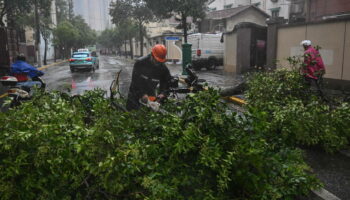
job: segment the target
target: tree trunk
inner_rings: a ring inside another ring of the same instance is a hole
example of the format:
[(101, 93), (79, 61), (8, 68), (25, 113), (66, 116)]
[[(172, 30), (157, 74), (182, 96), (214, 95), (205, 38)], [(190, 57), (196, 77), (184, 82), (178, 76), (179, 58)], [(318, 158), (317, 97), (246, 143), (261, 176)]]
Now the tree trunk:
[(184, 43), (187, 43), (187, 35), (188, 37), (187, 28), (187, 16), (184, 14), (181, 15), (182, 19), (182, 23), (184, 35)]
[(48, 39), (44, 39), (45, 44), (44, 55), (44, 65), (47, 65), (47, 55), (48, 43)]
[(60, 46), (60, 51), (59, 49), (60, 54), (60, 58), (63, 59), (64, 59), (65, 53), (65, 52), (63, 48), (65, 47)]
[(67, 59), (69, 50), (69, 49), (67, 44), (64, 48), (64, 59)]
[(133, 47), (132, 38), (129, 38), (130, 46), (131, 56), (130, 54), (132, 60), (134, 57), (133, 51)]
[(35, 19), (36, 33), (36, 37), (35, 41), (37, 57), (38, 58), (37, 62), (39, 67), (41, 67), (42, 66), (41, 61), (42, 63), (41, 59), (40, 46), (40, 19), (38, 11), (38, 4), (37, 0), (35, 0), (35, 6), (34, 4), (35, 8)]
[(128, 58), (128, 56), (127, 53), (128, 55), (127, 48), (127, 41), (125, 39), (124, 43), (125, 49), (125, 57)]
[(57, 49), (55, 45), (54, 47), (54, 62), (56, 62), (57, 56)]
[(143, 28), (142, 23), (139, 23), (140, 38), (140, 56), (143, 57), (143, 53), (144, 41), (143, 32)]

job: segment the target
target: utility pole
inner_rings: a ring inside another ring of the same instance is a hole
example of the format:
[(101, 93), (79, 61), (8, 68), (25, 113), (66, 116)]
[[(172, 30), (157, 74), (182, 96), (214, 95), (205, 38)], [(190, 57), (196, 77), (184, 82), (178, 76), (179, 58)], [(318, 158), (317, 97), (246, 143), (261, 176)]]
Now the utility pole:
[(36, 35), (35, 33), (36, 37), (35, 42), (36, 46), (37, 62), (39, 67), (43, 66), (42, 65), (41, 57), (40, 52), (40, 20), (38, 10), (38, 0), (36, 0), (34, 1), (35, 11), (35, 19)]

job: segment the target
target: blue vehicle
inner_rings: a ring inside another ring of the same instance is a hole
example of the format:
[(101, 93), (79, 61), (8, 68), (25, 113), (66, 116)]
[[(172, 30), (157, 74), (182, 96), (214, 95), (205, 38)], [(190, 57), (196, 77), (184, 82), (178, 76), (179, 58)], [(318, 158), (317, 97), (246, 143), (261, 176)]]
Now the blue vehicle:
[(93, 72), (97, 69), (99, 68), (99, 60), (97, 55), (96, 52), (74, 52), (71, 58), (69, 59), (70, 67), (71, 72), (73, 72), (80, 69), (88, 69)]

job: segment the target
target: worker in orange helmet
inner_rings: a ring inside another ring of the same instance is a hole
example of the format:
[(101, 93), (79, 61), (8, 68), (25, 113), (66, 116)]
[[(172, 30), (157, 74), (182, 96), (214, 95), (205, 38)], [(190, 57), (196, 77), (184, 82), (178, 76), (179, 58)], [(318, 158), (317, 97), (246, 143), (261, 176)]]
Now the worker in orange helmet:
[(127, 110), (134, 110), (140, 107), (139, 99), (146, 99), (150, 96), (155, 96), (157, 86), (159, 83), (159, 92), (158, 99), (162, 99), (166, 97), (168, 88), (169, 90), (169, 82), (172, 78), (169, 70), (164, 63), (166, 62), (167, 49), (164, 45), (158, 44), (152, 48), (152, 52), (148, 55), (137, 60), (133, 68), (131, 84), (129, 90), (127, 102)]

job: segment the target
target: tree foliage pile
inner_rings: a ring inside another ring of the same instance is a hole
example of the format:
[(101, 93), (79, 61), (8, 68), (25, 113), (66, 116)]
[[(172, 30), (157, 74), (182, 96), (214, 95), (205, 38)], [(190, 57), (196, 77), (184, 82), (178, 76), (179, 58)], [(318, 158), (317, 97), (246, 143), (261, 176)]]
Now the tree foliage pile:
[(307, 194), (310, 190), (319, 186), (319, 182), (309, 173), (309, 169), (302, 159), (302, 152), (277, 140), (270, 140), (266, 133), (272, 131), (271, 122), (254, 120), (264, 117), (266, 112), (253, 112), (244, 116), (227, 112), (227, 106), (221, 102), (218, 92), (211, 90), (188, 96), (181, 104), (169, 104), (165, 106), (174, 112), (163, 114), (141, 110), (133, 112), (122, 112), (112, 109), (103, 91), (93, 91), (79, 97), (72, 97), (59, 93), (45, 94), (7, 113), (0, 113), (0, 199), (174, 199), (178, 200), (197, 199), (215, 199), (219, 200), (232, 199), (292, 199), (299, 195)]

